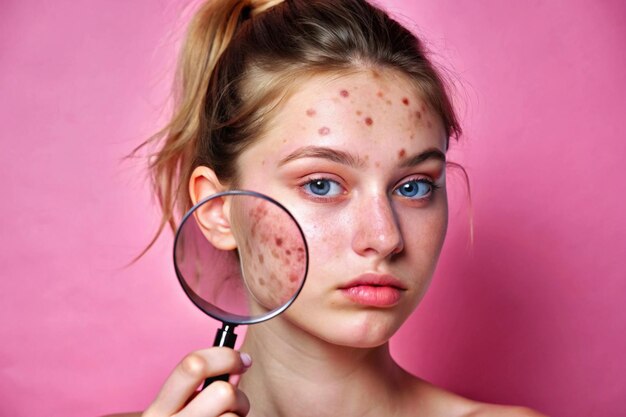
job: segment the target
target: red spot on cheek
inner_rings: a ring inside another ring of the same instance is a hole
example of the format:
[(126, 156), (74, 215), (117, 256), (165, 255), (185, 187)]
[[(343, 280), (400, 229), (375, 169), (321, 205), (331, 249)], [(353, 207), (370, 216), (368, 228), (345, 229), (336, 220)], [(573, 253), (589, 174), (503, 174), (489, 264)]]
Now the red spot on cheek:
[(398, 157), (401, 158), (402, 158), (406, 155), (406, 151), (403, 147), (398, 153)]
[(275, 242), (277, 246), (281, 246), (283, 242), (283, 239), (278, 237), (276, 239), (275, 237)]
[(327, 127), (323, 127), (318, 130), (319, 135), (324, 136), (328, 135), (330, 133), (330, 129)]
[(373, 119), (370, 117), (366, 117), (365, 119), (365, 123), (368, 127), (369, 126), (373, 125)]
[(402, 103), (407, 106), (409, 105), (409, 99), (406, 97), (405, 96), (402, 100)]
[(349, 93), (346, 89), (340, 91), (340, 95), (345, 98), (349, 97)]
[(312, 117), (316, 115), (316, 110), (311, 108), (306, 111), (307, 116)]

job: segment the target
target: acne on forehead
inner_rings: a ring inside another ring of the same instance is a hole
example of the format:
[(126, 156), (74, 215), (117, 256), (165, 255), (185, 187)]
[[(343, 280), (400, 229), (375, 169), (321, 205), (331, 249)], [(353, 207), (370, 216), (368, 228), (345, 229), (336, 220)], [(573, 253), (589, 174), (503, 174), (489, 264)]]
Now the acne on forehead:
[[(325, 80), (320, 78), (321, 84), (316, 83), (302, 91), (307, 91), (305, 101), (301, 101), (303, 116), (298, 123), (303, 131), (311, 131), (317, 136), (324, 137), (332, 134), (346, 123), (351, 121), (365, 128), (374, 128), (380, 122), (384, 126), (386, 114), (397, 120), (397, 115), (404, 115), (397, 125), (406, 132), (406, 138), (413, 140), (417, 137), (415, 133), (416, 126), (422, 126), (422, 129), (432, 129), (435, 125), (436, 114), (428, 110), (428, 106), (417, 91), (408, 92), (406, 82), (392, 74), (375, 71), (361, 74), (356, 74), (354, 78)], [(340, 120), (334, 119), (330, 123), (325, 116), (329, 113), (337, 114), (338, 110), (342, 115)], [(377, 102), (385, 105), (381, 107)], [(333, 125), (339, 123), (338, 127)]]

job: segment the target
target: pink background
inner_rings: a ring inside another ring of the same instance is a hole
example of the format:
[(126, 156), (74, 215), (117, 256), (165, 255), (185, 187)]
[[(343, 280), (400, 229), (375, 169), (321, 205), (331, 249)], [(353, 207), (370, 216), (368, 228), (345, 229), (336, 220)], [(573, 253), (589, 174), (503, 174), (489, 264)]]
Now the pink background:
[[(626, 30), (623, 0), (514, 1), (390, 0), (382, 4), (415, 22), (436, 53), (436, 59), (456, 73), (465, 137), (451, 155), (466, 166), (471, 177), (476, 241), (470, 249), (467, 222), (468, 211), (459, 175), (451, 175), (452, 203), (450, 232), (433, 285), (422, 305), (393, 341), (394, 354), (404, 367), (442, 386), (479, 400), (527, 405), (554, 416), (626, 416), (626, 286), (624, 260), (626, 253), (625, 188), (626, 168)], [(145, 407), (175, 363), (188, 351), (209, 345), (216, 325), (194, 308), (178, 287), (170, 261), (171, 237), (163, 238), (145, 258), (130, 267), (123, 267), (145, 245), (158, 222), (140, 161), (122, 161), (122, 157), (159, 126), (167, 94), (182, 6), (170, 0), (24, 2), (5, 0), (0, 3), (0, 173), (2, 180), (0, 263), (0, 416), (86, 416)]]

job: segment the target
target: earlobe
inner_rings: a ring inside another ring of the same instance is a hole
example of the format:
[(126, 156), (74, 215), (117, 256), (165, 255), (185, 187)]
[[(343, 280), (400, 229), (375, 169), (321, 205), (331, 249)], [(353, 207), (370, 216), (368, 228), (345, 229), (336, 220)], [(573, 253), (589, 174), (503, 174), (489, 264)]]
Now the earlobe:
[[(203, 234), (212, 245), (221, 250), (232, 250), (237, 247), (232, 230), (228, 214), (230, 205), (228, 197), (217, 197), (209, 200), (200, 207), (195, 210), (194, 217), (199, 227)], [(221, 184), (213, 170), (205, 166), (200, 166), (195, 168), (190, 177), (189, 186), (190, 197), (193, 205), (194, 205), (218, 193), (225, 191), (226, 187)]]

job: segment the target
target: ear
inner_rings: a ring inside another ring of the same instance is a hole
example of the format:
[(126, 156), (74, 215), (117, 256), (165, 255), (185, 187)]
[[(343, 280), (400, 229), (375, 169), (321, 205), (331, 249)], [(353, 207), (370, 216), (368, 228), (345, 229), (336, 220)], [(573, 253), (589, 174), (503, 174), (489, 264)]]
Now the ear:
[[(230, 200), (227, 196), (226, 197), (214, 198), (205, 203), (194, 212), (195, 219), (199, 227), (203, 234), (212, 245), (221, 250), (232, 250), (237, 247), (231, 226), (228, 214), (230, 211)], [(226, 187), (220, 182), (213, 170), (205, 166), (200, 166), (195, 168), (191, 175), (189, 183), (189, 191), (191, 200), (194, 205), (203, 200), (217, 193), (225, 191)]]

